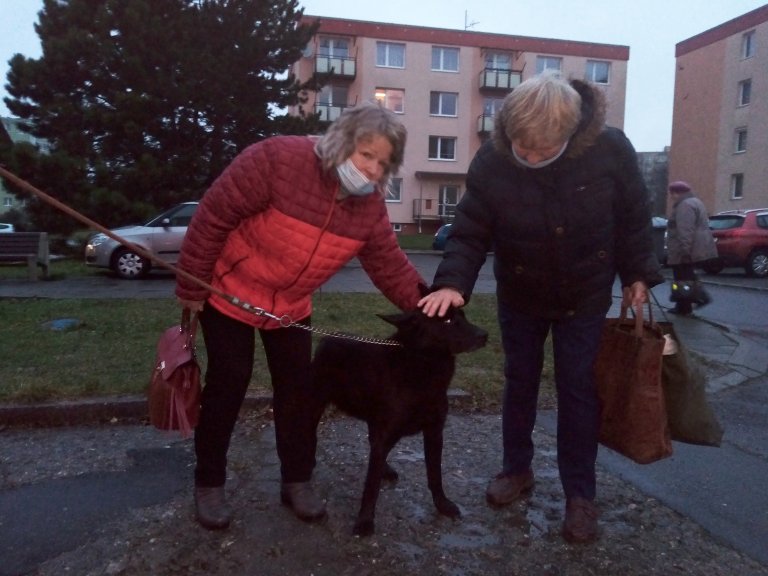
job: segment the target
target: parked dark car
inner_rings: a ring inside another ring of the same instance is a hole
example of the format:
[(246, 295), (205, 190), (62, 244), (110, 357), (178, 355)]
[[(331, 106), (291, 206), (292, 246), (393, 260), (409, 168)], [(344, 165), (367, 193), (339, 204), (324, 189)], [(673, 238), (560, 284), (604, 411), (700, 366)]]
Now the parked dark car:
[[(177, 205), (142, 225), (117, 228), (111, 231), (125, 240), (146, 250), (169, 264), (176, 264), (182, 243), (189, 223), (198, 205), (198, 202), (188, 202)], [(86, 265), (111, 269), (122, 279), (137, 279), (145, 277), (152, 268), (152, 262), (122, 245), (103, 233), (98, 233), (90, 238), (85, 249)]]
[(709, 217), (710, 227), (714, 236), (718, 252), (718, 261), (706, 265), (704, 269), (707, 273), (716, 274), (726, 267), (743, 267), (747, 275), (761, 278), (768, 277), (768, 208), (721, 212)]
[(432, 249), (440, 251), (444, 250), (447, 237), (452, 223), (448, 223), (441, 226), (434, 235), (434, 239), (432, 245)]

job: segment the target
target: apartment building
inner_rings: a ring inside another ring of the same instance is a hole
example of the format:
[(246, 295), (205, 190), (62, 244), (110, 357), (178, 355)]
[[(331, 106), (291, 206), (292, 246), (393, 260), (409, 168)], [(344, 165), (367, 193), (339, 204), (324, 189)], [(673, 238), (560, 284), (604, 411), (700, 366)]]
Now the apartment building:
[[(28, 133), (21, 130), (20, 126), (22, 120), (10, 117), (0, 117), (0, 123), (3, 129), (13, 143), (25, 142), (37, 146), (44, 151), (49, 151), (49, 143), (44, 140), (35, 137)], [(22, 207), (23, 203), (19, 200), (5, 187), (2, 179), (0, 179), (0, 215), (12, 209)]]
[(669, 180), (688, 180), (711, 213), (727, 210), (768, 207), (768, 162), (765, 157), (768, 146), (768, 4), (676, 44), (676, 66), (672, 132), (669, 166)]
[(604, 88), (609, 104), (607, 123), (623, 129), (629, 48), (625, 46), (351, 20), (304, 15), (304, 22), (320, 21), (318, 32), (292, 71), (299, 79), (306, 80), (314, 73), (323, 74), (326, 83), (319, 92), (311, 94), (303, 110), (318, 113), (323, 121), (334, 121), (345, 107), (376, 99), (401, 116), (409, 134), (405, 162), (386, 197), (390, 218), (396, 231), (404, 234), (433, 232), (440, 225), (452, 219), (456, 205), (465, 191), (465, 177), (470, 162), (480, 145), (491, 133), (494, 116), (506, 94), (525, 79), (546, 69), (557, 69), (564, 77), (590, 80)]

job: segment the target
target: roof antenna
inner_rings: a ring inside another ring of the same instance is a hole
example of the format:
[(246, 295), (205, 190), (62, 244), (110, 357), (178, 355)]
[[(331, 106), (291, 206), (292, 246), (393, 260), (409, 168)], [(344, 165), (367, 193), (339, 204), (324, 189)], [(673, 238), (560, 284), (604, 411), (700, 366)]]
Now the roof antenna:
[(468, 22), (468, 17), (467, 10), (465, 10), (464, 27), (465, 31), (479, 23), (480, 22), (476, 21)]

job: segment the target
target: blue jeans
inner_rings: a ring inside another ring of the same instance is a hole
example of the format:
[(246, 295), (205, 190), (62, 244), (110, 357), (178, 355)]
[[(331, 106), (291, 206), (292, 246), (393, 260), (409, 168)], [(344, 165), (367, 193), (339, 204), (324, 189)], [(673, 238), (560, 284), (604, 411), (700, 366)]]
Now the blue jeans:
[(595, 469), (599, 427), (599, 408), (593, 367), (600, 341), (601, 330), (605, 320), (605, 314), (556, 320), (535, 317), (511, 310), (499, 304), (498, 316), (505, 356), (505, 386), (502, 414), (503, 448), (503, 474), (520, 474), (530, 468), (534, 452), (532, 437), (537, 411), (537, 403), (544, 357), (544, 346), (551, 329), (557, 397), (557, 460), (562, 485), (567, 498), (579, 496), (593, 501), (596, 492)]

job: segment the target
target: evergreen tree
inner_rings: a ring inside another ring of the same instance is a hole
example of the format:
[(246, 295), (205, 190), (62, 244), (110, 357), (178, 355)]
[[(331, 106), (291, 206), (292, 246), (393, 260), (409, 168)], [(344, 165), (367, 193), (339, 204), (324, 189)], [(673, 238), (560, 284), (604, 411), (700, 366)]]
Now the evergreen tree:
[(318, 130), (314, 117), (287, 121), (280, 109), (303, 102), (302, 92), (316, 85), (300, 82), (287, 72), (315, 33), (316, 27), (298, 24), (303, 12), (296, 0), (45, 0), (36, 29), (41, 40), (42, 56), (33, 60), (17, 53), (11, 60), (7, 88), (12, 97), (4, 99), (11, 112), (27, 121), (33, 133), (51, 143), (52, 157), (32, 159), (25, 149), (23, 162), (12, 161), (34, 181), (40, 182), (41, 170), (56, 169), (67, 175), (66, 183), (56, 184), (54, 174), (46, 175), (47, 192), (109, 226), (145, 215), (180, 201), (199, 198), (211, 182), (243, 147), (286, 129), (298, 134)]

